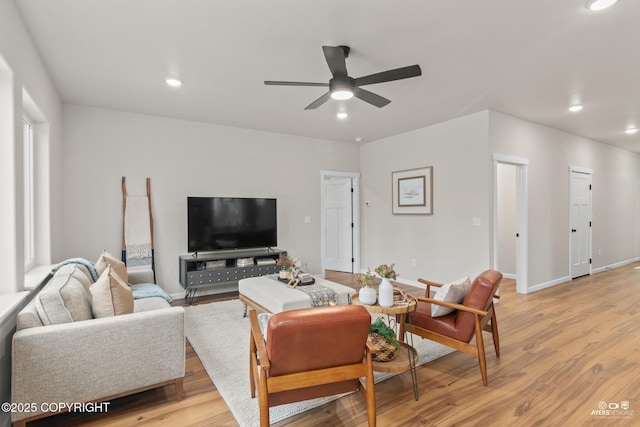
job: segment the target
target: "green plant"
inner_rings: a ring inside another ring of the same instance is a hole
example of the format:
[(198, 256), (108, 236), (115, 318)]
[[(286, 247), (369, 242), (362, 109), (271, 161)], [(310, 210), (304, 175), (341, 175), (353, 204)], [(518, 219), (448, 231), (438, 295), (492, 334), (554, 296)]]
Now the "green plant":
[(292, 258), (285, 254), (281, 253), (276, 261), (276, 265), (280, 266), (281, 270), (288, 271), (290, 271), (294, 265), (294, 261)]
[(377, 318), (370, 326), (369, 332), (372, 334), (376, 333), (381, 336), (390, 344), (395, 346), (397, 348), (401, 347), (396, 337), (395, 331), (391, 328), (384, 322), (382, 318)]
[(375, 284), (375, 280), (370, 270), (363, 274), (361, 273), (356, 274), (356, 283), (363, 287), (371, 287)]
[(376, 267), (375, 272), (381, 277), (391, 279), (396, 279), (397, 275), (394, 269), (395, 264), (387, 265), (388, 264), (383, 264)]

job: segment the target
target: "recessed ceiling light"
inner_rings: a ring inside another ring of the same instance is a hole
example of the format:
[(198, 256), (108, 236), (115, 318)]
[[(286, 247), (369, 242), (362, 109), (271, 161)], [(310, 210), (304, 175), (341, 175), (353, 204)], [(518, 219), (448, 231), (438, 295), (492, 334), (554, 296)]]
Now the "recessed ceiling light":
[(357, 142), (362, 142), (362, 138), (360, 137), (356, 137), (355, 140)]
[(626, 133), (630, 135), (636, 134), (638, 131), (638, 129), (636, 128), (629, 128), (625, 130), (625, 134)]
[(348, 116), (349, 115), (345, 112), (341, 112), (343, 111), (339, 112), (336, 115), (338, 119), (343, 120), (347, 118)]
[(178, 87), (182, 85), (182, 81), (178, 79), (169, 77), (165, 79), (166, 84), (173, 87)]
[(582, 110), (584, 105), (576, 104), (569, 107), (569, 111), (574, 112), (578, 112)]
[(605, 9), (611, 6), (617, 2), (617, 0), (588, 0), (585, 6), (588, 10), (597, 11)]

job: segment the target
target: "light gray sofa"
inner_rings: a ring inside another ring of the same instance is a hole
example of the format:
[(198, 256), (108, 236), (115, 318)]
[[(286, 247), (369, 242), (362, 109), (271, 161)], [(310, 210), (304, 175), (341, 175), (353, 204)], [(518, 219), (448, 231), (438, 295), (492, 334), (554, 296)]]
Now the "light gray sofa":
[(27, 421), (55, 414), (48, 411), (53, 403), (79, 404), (85, 402), (99, 402), (157, 387), (175, 385), (177, 401), (182, 399), (185, 356), (184, 308), (172, 306), (160, 296), (134, 300), (134, 313), (102, 318), (92, 318), (89, 287), (93, 281), (87, 268), (79, 264), (69, 264), (61, 267), (42, 289), (18, 315), (16, 332), (12, 344), (12, 401), (16, 408), (24, 407), (25, 411), (11, 413), (14, 426), (24, 426)]

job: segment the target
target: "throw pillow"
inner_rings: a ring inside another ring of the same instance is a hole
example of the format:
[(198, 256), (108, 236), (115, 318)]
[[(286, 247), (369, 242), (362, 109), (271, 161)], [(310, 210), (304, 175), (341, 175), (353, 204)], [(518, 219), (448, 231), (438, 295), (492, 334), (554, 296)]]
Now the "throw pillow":
[(126, 283), (128, 283), (128, 275), (126, 265), (120, 260), (116, 258), (108, 252), (104, 251), (103, 253), (95, 264), (95, 268), (98, 275), (102, 275), (105, 270), (107, 266), (111, 266), (122, 280)]
[[(471, 286), (471, 283), (469, 277), (465, 277), (451, 283), (446, 284), (439, 288), (433, 298), (434, 300), (459, 304), (463, 301), (467, 293)], [(431, 304), (431, 317), (439, 317), (456, 311), (452, 308), (435, 304)]]
[(37, 313), (43, 325), (50, 325), (92, 319), (91, 298), (88, 291), (90, 280), (80, 268), (79, 266), (70, 264), (61, 267), (34, 299)]
[(109, 317), (124, 314), (133, 313), (134, 305), (134, 301), (132, 292), (128, 284), (121, 279), (111, 266), (108, 266), (97, 281), (91, 285), (90, 290), (92, 298), (92, 311), (95, 318)]

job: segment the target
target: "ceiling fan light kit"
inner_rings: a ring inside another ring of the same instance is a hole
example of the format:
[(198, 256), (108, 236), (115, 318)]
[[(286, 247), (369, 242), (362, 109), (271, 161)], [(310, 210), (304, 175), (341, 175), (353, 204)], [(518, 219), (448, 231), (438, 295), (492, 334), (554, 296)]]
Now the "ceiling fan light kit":
[(264, 85), (299, 86), (328, 86), (330, 90), (308, 105), (305, 109), (316, 109), (330, 99), (345, 100), (355, 97), (379, 108), (388, 105), (391, 101), (379, 95), (361, 88), (361, 86), (398, 80), (420, 76), (421, 70), (419, 65), (404, 67), (373, 74), (357, 78), (350, 77), (347, 72), (346, 61), (351, 49), (347, 46), (322, 46), (324, 55), (332, 75), (329, 83), (294, 82), (282, 81), (265, 81)]
[(337, 78), (332, 78), (329, 83), (331, 98), (338, 100), (344, 100), (351, 99), (354, 95), (354, 90), (355, 86), (354, 79), (347, 76)]
[(588, 0), (585, 6), (588, 10), (597, 11), (605, 9), (611, 6), (617, 2), (619, 0)]

